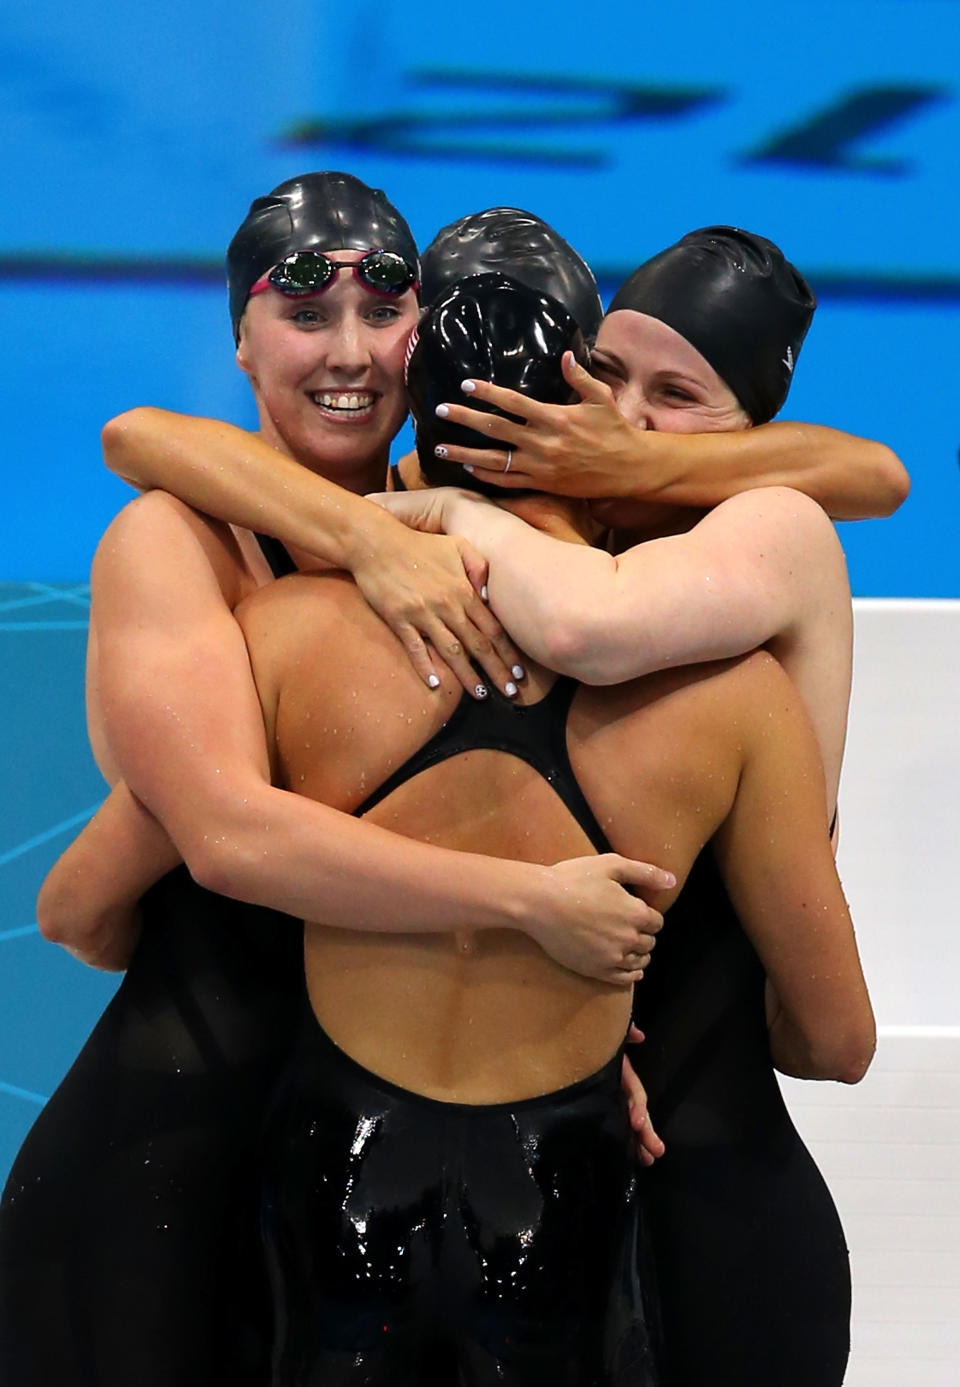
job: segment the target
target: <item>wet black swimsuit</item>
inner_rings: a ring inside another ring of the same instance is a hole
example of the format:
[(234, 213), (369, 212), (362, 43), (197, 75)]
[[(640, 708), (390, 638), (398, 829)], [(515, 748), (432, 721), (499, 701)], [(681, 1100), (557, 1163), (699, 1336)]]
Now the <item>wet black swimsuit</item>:
[(71, 1068), (38, 1117), (16, 1158), (0, 1204), (0, 1381), (7, 1387), (260, 1387), (269, 1380), (270, 1302), (258, 1239), (261, 1119), (296, 1035), (303, 995), (302, 924), (201, 890), (181, 867), (157, 883), (142, 901), (143, 935), (123, 981)]
[[(656, 1381), (636, 1270), (639, 1229), (633, 1150), (616, 1056), (598, 1073), (564, 1090), (521, 1102), (477, 1106), (438, 1102), (399, 1088), (359, 1066), (332, 1043), (307, 1007), (301, 1040), (275, 1111), (267, 1144), (264, 1222), (276, 1307), (275, 1387), (427, 1387), (447, 1383), (471, 1387), (650, 1387)], [(610, 848), (574, 777), (566, 747), (566, 718), (577, 685), (562, 678), (538, 704), (519, 708), (496, 694), (480, 703), (464, 695), (449, 721), (356, 812), (365, 812), (419, 772), (466, 751), (488, 747), (519, 757), (546, 778), (600, 852)]]

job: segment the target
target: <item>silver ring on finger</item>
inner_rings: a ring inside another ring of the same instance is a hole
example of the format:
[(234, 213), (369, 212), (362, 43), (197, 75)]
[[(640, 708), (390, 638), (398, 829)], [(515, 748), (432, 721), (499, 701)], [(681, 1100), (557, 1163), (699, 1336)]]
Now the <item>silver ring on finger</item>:
[(504, 475), (509, 471), (512, 463), (513, 453), (513, 449), (508, 449), (507, 452), (506, 463), (503, 470)]

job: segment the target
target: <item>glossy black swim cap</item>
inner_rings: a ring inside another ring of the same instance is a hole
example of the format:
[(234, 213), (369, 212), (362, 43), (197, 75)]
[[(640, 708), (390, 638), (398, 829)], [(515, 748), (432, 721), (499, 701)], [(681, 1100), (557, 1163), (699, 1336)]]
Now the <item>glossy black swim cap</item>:
[(348, 173), (326, 171), (310, 173), (282, 182), (268, 195), (255, 199), (227, 251), (227, 275), (231, 316), (235, 338), (253, 284), (288, 255), (297, 250), (382, 249), (396, 252), (415, 267), (419, 265), (416, 243), (405, 220), (381, 190), (372, 188)]
[(771, 240), (731, 227), (715, 226), (694, 231), (635, 270), (613, 298), (607, 313), (629, 308), (665, 322), (695, 347), (730, 387), (754, 424), (766, 423), (781, 409), (790, 387), (794, 366), (817, 304), (810, 286)]
[[(488, 448), (489, 439), (473, 430), (436, 418), (435, 409), (440, 402), (462, 399), (460, 384), (466, 377), (480, 377), (547, 403), (568, 403), (574, 393), (562, 375), (561, 359), (564, 352), (572, 349), (582, 365), (589, 359), (579, 325), (559, 302), (501, 274), (488, 273), (459, 280), (433, 303), (411, 335), (406, 370), (407, 388), (422, 472), (431, 484), (465, 486), (494, 496), (502, 489), (476, 480), (459, 465), (436, 457), (433, 450), (438, 443)], [(501, 412), (477, 400), (470, 407), (492, 413)]]
[(468, 276), (496, 271), (556, 300), (573, 316), (587, 339), (594, 338), (602, 317), (602, 306), (594, 276), (585, 261), (553, 228), (530, 212), (508, 207), (495, 207), (461, 218), (440, 230), (423, 254), (421, 303), (429, 305), (454, 283)]

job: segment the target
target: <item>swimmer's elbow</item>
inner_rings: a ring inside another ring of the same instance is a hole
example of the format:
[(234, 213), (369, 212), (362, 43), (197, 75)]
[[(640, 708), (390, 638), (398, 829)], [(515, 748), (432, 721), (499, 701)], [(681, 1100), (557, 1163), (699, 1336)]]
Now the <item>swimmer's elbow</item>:
[(139, 932), (139, 914), (134, 906), (106, 906), (101, 909), (91, 909), (84, 895), (72, 888), (64, 873), (55, 867), (41, 888), (36, 905), (36, 916), (39, 933), (46, 941), (60, 946), (86, 965), (107, 971), (123, 971), (128, 963)]
[(860, 1027), (846, 1038), (845, 1044), (838, 1058), (837, 1071), (834, 1076), (837, 1081), (852, 1085), (860, 1082), (866, 1074), (872, 1062), (876, 1048), (876, 1030), (873, 1016), (871, 1011), (869, 1016), (865, 1017)]
[(36, 902), (36, 921), (39, 932), (46, 941), (58, 944), (74, 943), (73, 936), (77, 917), (76, 902), (71, 909), (70, 899), (57, 886), (51, 874), (42, 886)]
[(910, 490), (910, 477), (902, 462), (893, 450), (883, 444), (877, 443), (875, 465), (876, 504), (875, 516), (884, 517), (893, 514), (908, 497)]
[(818, 1039), (813, 1048), (812, 1063), (817, 1077), (851, 1085), (858, 1083), (862, 1080), (871, 1064), (876, 1049), (876, 1034), (873, 1016), (865, 1014), (858, 1023), (848, 1027), (831, 1043), (824, 1044)]
[(195, 883), (203, 889), (228, 898), (263, 905), (258, 892), (257, 862), (263, 859), (263, 850), (259, 849), (244, 825), (220, 823), (215, 832), (198, 834), (188, 841), (178, 843), (188, 870)]
[(545, 622), (542, 628), (542, 647), (541, 662), (552, 670), (591, 686), (603, 686), (618, 683), (629, 677), (623, 667), (625, 648), (598, 620), (596, 611), (569, 612)]
[(146, 489), (154, 484), (144, 466), (144, 447), (155, 432), (153, 421), (156, 411), (150, 407), (140, 406), (124, 412), (108, 420), (101, 430), (101, 444), (105, 465), (113, 474), (141, 489)]

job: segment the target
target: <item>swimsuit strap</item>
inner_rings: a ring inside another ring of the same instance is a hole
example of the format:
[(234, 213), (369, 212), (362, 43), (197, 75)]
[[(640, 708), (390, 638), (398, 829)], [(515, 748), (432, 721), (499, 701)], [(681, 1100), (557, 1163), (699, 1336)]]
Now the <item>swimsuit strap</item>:
[(275, 579), (298, 571), (296, 565), (283, 544), (277, 539), (271, 536), (255, 533), (255, 537), (265, 558), (268, 563)]
[(367, 812), (399, 786), (430, 767), (471, 749), (489, 749), (502, 751), (523, 760), (548, 781), (600, 853), (612, 851), (610, 844), (575, 778), (566, 743), (566, 726), (570, 706), (579, 686), (574, 680), (560, 676), (545, 696), (534, 705), (517, 705), (493, 689), (486, 700), (475, 700), (465, 692), (447, 722), (354, 811), (358, 817)]

